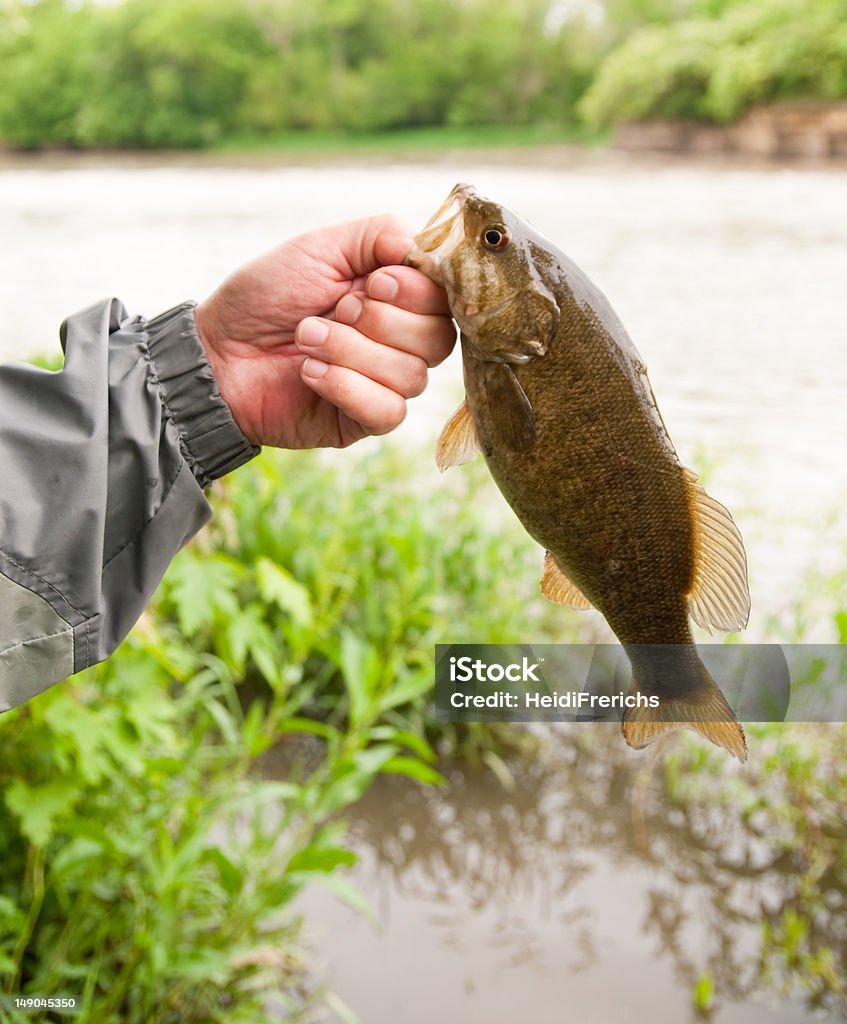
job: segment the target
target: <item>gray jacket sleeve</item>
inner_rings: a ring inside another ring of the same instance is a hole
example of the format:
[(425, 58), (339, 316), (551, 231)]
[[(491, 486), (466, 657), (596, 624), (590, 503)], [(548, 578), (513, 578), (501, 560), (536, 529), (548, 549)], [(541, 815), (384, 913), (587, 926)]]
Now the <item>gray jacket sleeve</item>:
[(61, 327), (65, 366), (59, 373), (19, 364), (0, 365), (0, 712), (20, 704), (56, 682), (109, 656), (132, 627), (176, 552), (211, 516), (202, 488), (257, 454), (241, 433), (220, 396), (196, 329), (190, 302), (148, 321), (129, 317), (120, 302), (112, 298), (70, 317)]

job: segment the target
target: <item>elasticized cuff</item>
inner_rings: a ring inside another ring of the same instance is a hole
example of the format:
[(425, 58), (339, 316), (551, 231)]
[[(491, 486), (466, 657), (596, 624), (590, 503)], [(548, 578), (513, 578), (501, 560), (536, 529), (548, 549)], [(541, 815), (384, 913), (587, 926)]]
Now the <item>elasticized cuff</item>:
[(257, 455), (261, 449), (250, 444), (238, 428), (228, 406), (220, 394), (210, 365), (199, 337), (193, 311), (196, 303), (185, 302), (151, 319), (146, 326), (148, 349), (161, 389), (164, 406), (179, 431), (183, 452), (200, 486), (205, 488), (214, 480), (234, 470)]

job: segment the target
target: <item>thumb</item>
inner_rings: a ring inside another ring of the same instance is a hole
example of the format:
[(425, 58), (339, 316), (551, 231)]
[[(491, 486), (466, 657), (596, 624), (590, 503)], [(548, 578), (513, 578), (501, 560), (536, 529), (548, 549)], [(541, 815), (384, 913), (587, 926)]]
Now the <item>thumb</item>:
[(410, 228), (395, 215), (384, 214), (348, 222), (336, 228), (336, 242), (340, 255), (349, 269), (351, 277), (364, 276), (381, 267), (401, 264), (411, 246), (413, 234)]

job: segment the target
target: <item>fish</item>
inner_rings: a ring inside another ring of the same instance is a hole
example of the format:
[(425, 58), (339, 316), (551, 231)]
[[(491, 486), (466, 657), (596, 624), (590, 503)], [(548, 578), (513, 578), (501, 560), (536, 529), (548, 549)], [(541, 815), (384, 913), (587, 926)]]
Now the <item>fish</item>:
[(698, 654), (690, 619), (710, 632), (745, 629), (751, 610), (744, 539), (728, 510), (705, 491), (696, 474), (682, 465), (657, 404), (642, 357), (603, 292), (558, 246), (509, 209), (478, 194), (470, 184), (458, 184), (415, 239), (405, 260), (446, 290), (451, 313), (460, 330), (465, 398), (439, 435), (436, 457), (439, 470), (469, 462), (482, 452), (497, 486), (529, 534), (545, 549), (540, 591), (553, 602), (576, 609), (597, 608), (623, 646), (632, 667), (628, 704), (621, 719), (624, 738), (632, 748), (643, 748), (670, 731), (687, 727), (745, 762), (747, 747), (744, 730)]

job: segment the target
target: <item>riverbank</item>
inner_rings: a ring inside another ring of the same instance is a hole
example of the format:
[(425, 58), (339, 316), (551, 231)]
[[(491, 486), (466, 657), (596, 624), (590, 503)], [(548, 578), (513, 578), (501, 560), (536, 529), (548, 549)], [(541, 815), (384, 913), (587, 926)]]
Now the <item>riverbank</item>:
[(773, 170), (783, 168), (830, 171), (847, 167), (847, 154), (826, 156), (809, 148), (801, 157), (724, 144), (726, 129), (708, 125), (668, 121), (622, 125), (614, 134), (532, 128), (518, 129), (437, 129), (378, 134), (305, 133), (268, 137), (240, 137), (208, 149), (78, 149), (59, 147), (23, 150), (0, 147), (0, 171), (214, 169), (245, 169), (254, 171), (291, 168), (325, 167), (352, 168), (398, 166), (460, 168), (467, 165), (509, 168), (623, 170), (697, 166), (711, 170), (726, 169)]
[(484, 156), (487, 161), (506, 164), (539, 161), (546, 164), (554, 157), (588, 155), (605, 151), (610, 133), (583, 128), (539, 125), (522, 127), (434, 128), (378, 133), (304, 132), (275, 135), (243, 135), (223, 140), (218, 146), (202, 149), (77, 149), (65, 147), (47, 147), (26, 150), (0, 147), (0, 168), (44, 167), (120, 167), (273, 166), (376, 162), (429, 163), (445, 158), (455, 159)]
[(755, 108), (738, 121), (726, 124), (680, 119), (624, 122), (616, 126), (613, 138), (614, 148), (634, 152), (668, 152), (700, 155), (729, 154), (780, 160), (810, 159), (820, 161), (847, 160), (847, 103), (821, 103), (807, 102), (773, 104)]

